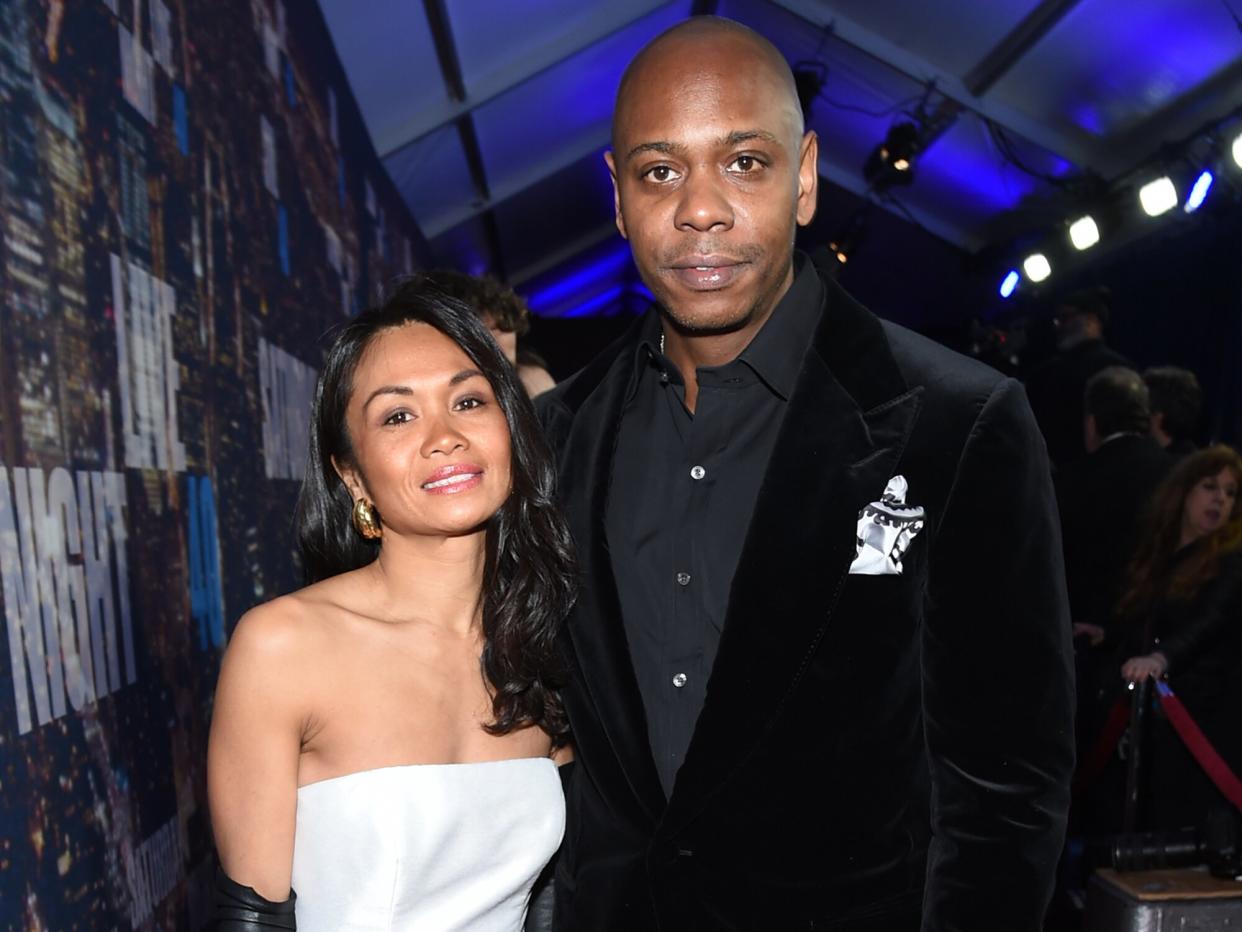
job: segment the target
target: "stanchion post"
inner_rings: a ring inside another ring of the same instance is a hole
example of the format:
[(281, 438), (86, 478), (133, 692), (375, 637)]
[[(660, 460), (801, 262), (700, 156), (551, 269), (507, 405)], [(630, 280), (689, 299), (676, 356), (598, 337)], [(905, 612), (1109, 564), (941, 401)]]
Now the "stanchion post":
[(1152, 679), (1148, 676), (1132, 687), (1132, 698), (1129, 737), (1126, 790), (1122, 831), (1127, 834), (1134, 833), (1137, 829), (1138, 810), (1141, 790), (1141, 776), (1144, 763), (1144, 740), (1152, 690)]

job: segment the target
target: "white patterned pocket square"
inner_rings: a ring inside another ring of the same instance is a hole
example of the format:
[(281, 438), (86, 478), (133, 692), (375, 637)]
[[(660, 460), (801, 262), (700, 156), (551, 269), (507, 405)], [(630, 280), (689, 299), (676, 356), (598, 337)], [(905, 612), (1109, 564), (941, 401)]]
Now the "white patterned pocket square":
[(925, 522), (924, 508), (906, 504), (908, 484), (904, 476), (898, 475), (890, 479), (880, 500), (866, 505), (859, 513), (856, 536), (856, 556), (849, 569), (849, 574), (866, 575), (900, 575), (903, 570), (902, 559), (913, 538), (922, 530)]

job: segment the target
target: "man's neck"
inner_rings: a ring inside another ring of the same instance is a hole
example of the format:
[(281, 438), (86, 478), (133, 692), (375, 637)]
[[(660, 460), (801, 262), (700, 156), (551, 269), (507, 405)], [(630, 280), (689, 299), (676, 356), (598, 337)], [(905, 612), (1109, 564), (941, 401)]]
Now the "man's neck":
[(1093, 334), (1089, 332), (1084, 332), (1065, 337), (1059, 342), (1058, 346), (1059, 352), (1068, 352), (1078, 348), (1090, 342), (1100, 340), (1099, 336)]
[(712, 332), (696, 332), (679, 329), (670, 319), (668, 313), (662, 313), (661, 350), (679, 370), (684, 383), (685, 405), (694, 414), (698, 394), (697, 370), (702, 367), (711, 367), (724, 365), (738, 358), (768, 321), (793, 284), (794, 272), (792, 264), (787, 280), (771, 300), (765, 311), (755, 313), (739, 327), (733, 330)]

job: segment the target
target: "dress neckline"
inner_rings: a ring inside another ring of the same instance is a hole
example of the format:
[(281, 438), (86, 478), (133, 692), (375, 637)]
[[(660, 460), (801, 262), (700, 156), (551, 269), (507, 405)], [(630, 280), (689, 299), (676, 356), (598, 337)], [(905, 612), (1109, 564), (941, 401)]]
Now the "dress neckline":
[(433, 763), (418, 763), (398, 765), (389, 765), (357, 771), (333, 777), (329, 777), (298, 786), (298, 792), (332, 783), (383, 773), (399, 771), (409, 771), (430, 772), (438, 770), (459, 770), (464, 768), (481, 767), (509, 764), (522, 764), (545, 761), (555, 767), (559, 765), (550, 757), (522, 757), (480, 761)]

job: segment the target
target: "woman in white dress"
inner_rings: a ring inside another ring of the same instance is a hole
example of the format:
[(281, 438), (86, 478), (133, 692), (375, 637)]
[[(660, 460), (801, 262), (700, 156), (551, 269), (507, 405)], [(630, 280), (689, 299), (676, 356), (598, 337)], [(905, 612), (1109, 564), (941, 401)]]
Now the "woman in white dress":
[(556, 765), (567, 757), (568, 726), (556, 690), (555, 633), (573, 600), (574, 572), (568, 529), (552, 503), (553, 470), (533, 410), (520, 382), (472, 309), (414, 278), (381, 307), (358, 316), (340, 330), (327, 356), (315, 394), (308, 471), (297, 507), (296, 526), (308, 587), (250, 610), (237, 625), (224, 659), (217, 689), (208, 758), (209, 803), (219, 858), (216, 911), (219, 929), (386, 930), (520, 930), (533, 883), (560, 843), (565, 809)]

